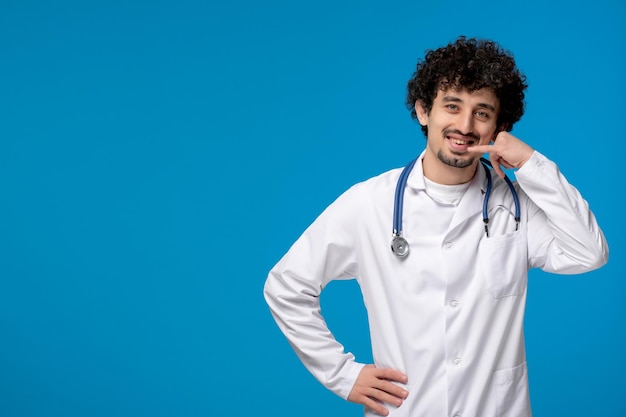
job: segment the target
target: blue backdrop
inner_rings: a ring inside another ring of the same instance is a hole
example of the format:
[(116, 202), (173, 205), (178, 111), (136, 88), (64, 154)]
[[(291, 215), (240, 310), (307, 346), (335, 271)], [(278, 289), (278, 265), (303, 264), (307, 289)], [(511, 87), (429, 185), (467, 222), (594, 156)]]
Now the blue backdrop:
[[(626, 372), (624, 231), (623, 172), (626, 12), (623, 0), (483, 2), (251, 1), (213, 2), (189, 1), (3, 1), (0, 7), (0, 415), (9, 417), (76, 416), (361, 416), (362, 410), (327, 391), (306, 371), (276, 327), (261, 296), (266, 273), (321, 210), (351, 184), (403, 164), (423, 148), (424, 138), (404, 107), (405, 84), (425, 50), (446, 44), (461, 34), (495, 39), (512, 52), (528, 78), (527, 113), (512, 132), (554, 160), (589, 201), (612, 248), (608, 266), (580, 277), (531, 273), (526, 326), (532, 402), (536, 416), (626, 416), (623, 376)], [(332, 283), (321, 299), (327, 320), (337, 337), (363, 362), (371, 359), (365, 311), (355, 282)]]

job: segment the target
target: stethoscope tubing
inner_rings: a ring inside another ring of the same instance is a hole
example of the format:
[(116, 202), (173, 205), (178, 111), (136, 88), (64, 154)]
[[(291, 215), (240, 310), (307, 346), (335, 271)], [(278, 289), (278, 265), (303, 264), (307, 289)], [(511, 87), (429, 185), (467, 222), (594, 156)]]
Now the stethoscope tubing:
[[(493, 168), (491, 162), (484, 158), (480, 159), (485, 170), (488, 182), (487, 188), (485, 196), (483, 200), (483, 221), (485, 225), (485, 230), (487, 237), (489, 237), (488, 226), (489, 221), (488, 214), (488, 204), (492, 188), (492, 179), (488, 167)], [(515, 210), (516, 231), (518, 230), (521, 217), (520, 214), (520, 205), (518, 195), (510, 179), (505, 174), (504, 179), (511, 193), (514, 200)]]
[[(394, 201), (392, 244), (392, 252), (399, 257), (405, 257), (408, 253), (408, 244), (402, 236), (402, 222), (404, 194), (408, 177), (414, 166), (418, 158), (411, 161), (405, 166), (398, 179), (395, 192)], [(483, 157), (480, 161), (485, 171), (487, 179), (487, 186), (483, 202), (482, 213), (486, 236), (489, 237), (489, 228), (488, 205), (492, 189), (493, 182), (489, 168), (493, 168), (491, 163)], [(518, 195), (510, 179), (505, 175), (504, 179), (514, 199), (516, 228), (518, 231), (520, 219), (520, 205)], [(398, 242), (404, 249), (397, 252)]]
[(404, 198), (404, 191), (409, 175), (413, 168), (417, 160), (417, 158), (407, 164), (400, 175), (396, 187), (394, 206), (393, 226), (393, 230), (394, 236), (400, 236), (402, 229), (403, 202)]

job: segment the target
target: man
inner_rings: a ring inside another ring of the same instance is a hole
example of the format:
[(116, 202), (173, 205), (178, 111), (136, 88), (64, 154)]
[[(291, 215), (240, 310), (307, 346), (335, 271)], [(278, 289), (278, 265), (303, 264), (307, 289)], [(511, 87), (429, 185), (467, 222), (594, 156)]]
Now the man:
[[(426, 147), (400, 188), (404, 211), (397, 234), (408, 241), (409, 254), (389, 249), (397, 185), (402, 169), (395, 169), (354, 186), (337, 199), (311, 225), (270, 272), (265, 285), (265, 297), (274, 318), (303, 363), (321, 383), (341, 397), (365, 406), (365, 415), (508, 417), (531, 416), (523, 331), (528, 269), (536, 267), (551, 273), (576, 274), (599, 268), (608, 261), (608, 246), (587, 203), (550, 160), (508, 132), (524, 113), (525, 77), (518, 71), (512, 55), (493, 42), (459, 37), (455, 42), (426, 54), (408, 84), (407, 106), (427, 137)], [(332, 279), (358, 279), (367, 309), (375, 364), (361, 364), (332, 336), (320, 312), (319, 294)], [(515, 197), (507, 184), (502, 167), (516, 170)], [(494, 170), (483, 169), (479, 156), (488, 153)]]

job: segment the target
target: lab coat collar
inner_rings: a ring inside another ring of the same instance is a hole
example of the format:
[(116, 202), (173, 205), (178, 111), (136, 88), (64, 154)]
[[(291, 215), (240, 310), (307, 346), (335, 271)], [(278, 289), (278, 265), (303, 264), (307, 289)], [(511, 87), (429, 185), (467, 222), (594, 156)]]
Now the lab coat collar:
[[(482, 210), (483, 198), (486, 191), (486, 172), (479, 162), (476, 173), (472, 179), (470, 186), (459, 203), (452, 220), (449, 231), (451, 230), (466, 220)], [(425, 149), (420, 155), (417, 160), (414, 167), (407, 180), (407, 185), (417, 191), (425, 191), (426, 187), (423, 170), (422, 161), (425, 153)]]
[(425, 149), (418, 157), (416, 162), (407, 180), (407, 186), (417, 191), (425, 191), (426, 187), (423, 171), (423, 160), (425, 153)]

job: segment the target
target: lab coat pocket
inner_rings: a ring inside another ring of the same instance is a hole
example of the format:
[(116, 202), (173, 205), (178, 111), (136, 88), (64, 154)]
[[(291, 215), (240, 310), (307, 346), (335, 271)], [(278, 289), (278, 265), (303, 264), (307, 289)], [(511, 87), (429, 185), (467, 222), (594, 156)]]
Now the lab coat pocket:
[(483, 238), (479, 246), (479, 257), (481, 273), (485, 278), (486, 287), (490, 294), (496, 299), (504, 297), (518, 295), (523, 293), (526, 287), (527, 275), (527, 251), (525, 241), (521, 232), (519, 231), (496, 237)]
[(494, 372), (493, 385), (496, 398), (497, 414), (498, 417), (531, 417), (531, 413), (529, 397), (527, 364), (524, 363), (513, 368), (498, 370)]

